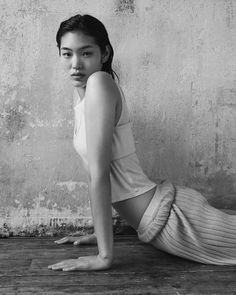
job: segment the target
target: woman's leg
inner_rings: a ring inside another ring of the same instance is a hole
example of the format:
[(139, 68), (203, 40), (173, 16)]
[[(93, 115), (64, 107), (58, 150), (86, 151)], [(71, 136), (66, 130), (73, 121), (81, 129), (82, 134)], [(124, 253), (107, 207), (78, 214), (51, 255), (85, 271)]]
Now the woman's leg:
[(176, 187), (175, 200), (172, 205), (168, 219), (165, 225), (162, 229), (151, 242), (155, 247), (172, 254), (185, 258), (204, 263), (221, 265), (232, 264), (236, 264), (236, 215), (229, 215), (209, 205), (206, 199), (199, 193), (195, 190), (183, 187)]

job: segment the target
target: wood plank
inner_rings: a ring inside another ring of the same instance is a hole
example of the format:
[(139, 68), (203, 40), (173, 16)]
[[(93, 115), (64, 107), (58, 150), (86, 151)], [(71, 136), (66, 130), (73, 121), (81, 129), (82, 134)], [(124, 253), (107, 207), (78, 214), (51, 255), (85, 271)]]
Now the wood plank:
[(112, 270), (93, 272), (71, 272), (53, 271), (48, 269), (46, 265), (65, 259), (76, 258), (80, 255), (90, 255), (96, 251), (96, 247), (92, 246), (86, 246), (78, 247), (71, 245), (56, 245), (52, 239), (16, 239), (0, 240), (0, 294), (72, 294), (161, 294), (176, 295), (181, 294), (194, 295), (205, 294), (236, 295), (236, 282), (235, 278), (236, 266), (222, 266), (204, 265), (179, 258), (159, 251), (149, 245), (141, 243), (136, 237), (116, 237), (115, 246), (115, 260)]
[[(175, 295), (180, 293), (176, 293), (175, 288), (171, 294), (169, 288), (165, 291), (159, 289), (151, 286), (146, 287), (137, 289), (137, 286), (133, 287), (133, 286), (126, 288), (119, 288), (111, 289), (106, 287), (108, 286), (104, 286), (101, 288), (78, 288), (77, 286), (65, 287), (64, 286), (59, 290), (44, 288), (40, 289), (42, 290), (37, 290), (33, 287), (29, 288), (6, 288), (2, 289), (3, 295), (30, 295), (34, 294), (39, 295), (37, 294), (56, 295), (66, 295), (64, 294), (73, 295), (73, 294), (80, 295), (89, 295), (93, 294), (100, 295), (158, 295)], [(190, 295), (192, 294), (182, 293), (180, 295)], [(231, 295), (233, 294), (225, 293), (225, 295)], [(218, 295), (217, 293), (213, 295)], [(205, 293), (201, 294), (204, 295)]]
[[(118, 277), (116, 276), (96, 274), (90, 273), (90, 275), (84, 274), (72, 274), (62, 277), (34, 276), (30, 278), (22, 278), (16, 277), (1, 282), (1, 286), (0, 291), (8, 288), (12, 288), (14, 283), (14, 288), (18, 290), (30, 290), (34, 285), (34, 290), (57, 291), (62, 289), (71, 292), (71, 294), (81, 294), (81, 292), (113, 291), (115, 290), (121, 292), (135, 290), (148, 290), (149, 285), (164, 294), (171, 294), (173, 290), (180, 294), (233, 294), (236, 290), (236, 284), (235, 279), (232, 275), (231, 277), (226, 273), (218, 273), (216, 276), (214, 273), (202, 274), (198, 275), (191, 273), (173, 273), (171, 274), (162, 272), (162, 273), (143, 275), (133, 274), (133, 276), (122, 276)], [(72, 293), (76, 290), (77, 293)]]

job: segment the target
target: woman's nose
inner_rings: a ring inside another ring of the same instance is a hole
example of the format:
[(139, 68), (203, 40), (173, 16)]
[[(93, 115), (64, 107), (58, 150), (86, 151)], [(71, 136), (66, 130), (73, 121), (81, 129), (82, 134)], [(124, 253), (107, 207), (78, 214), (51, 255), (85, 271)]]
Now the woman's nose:
[(82, 67), (82, 62), (80, 57), (76, 55), (74, 55), (72, 59), (72, 68), (79, 69), (83, 68)]

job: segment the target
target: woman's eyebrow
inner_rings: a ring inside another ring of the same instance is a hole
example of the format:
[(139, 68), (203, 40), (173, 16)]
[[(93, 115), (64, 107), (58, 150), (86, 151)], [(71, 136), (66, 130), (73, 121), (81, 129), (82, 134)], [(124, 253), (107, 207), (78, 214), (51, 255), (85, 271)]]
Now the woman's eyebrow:
[(68, 50), (72, 51), (72, 49), (65, 47), (61, 47), (61, 50)]
[[(88, 48), (93, 48), (93, 46), (91, 45), (87, 45), (80, 47), (79, 50), (90, 49)], [(61, 47), (61, 50), (67, 50), (72, 51), (72, 49), (67, 47)]]

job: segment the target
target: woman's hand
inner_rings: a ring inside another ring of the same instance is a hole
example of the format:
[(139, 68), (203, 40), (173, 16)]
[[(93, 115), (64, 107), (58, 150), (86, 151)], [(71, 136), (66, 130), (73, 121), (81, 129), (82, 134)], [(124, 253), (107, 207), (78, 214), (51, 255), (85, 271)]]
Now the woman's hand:
[(85, 271), (92, 270), (103, 270), (107, 269), (111, 267), (111, 262), (113, 262), (109, 259), (105, 259), (101, 257), (99, 255), (97, 256), (88, 256), (80, 257), (77, 259), (71, 259), (65, 260), (55, 264), (48, 266), (49, 269), (56, 270), (68, 271), (81, 270)]
[(95, 234), (93, 234), (82, 236), (76, 236), (76, 234), (72, 234), (74, 235), (70, 235), (63, 238), (54, 242), (57, 244), (62, 244), (71, 243), (75, 245), (97, 244), (97, 239)]

